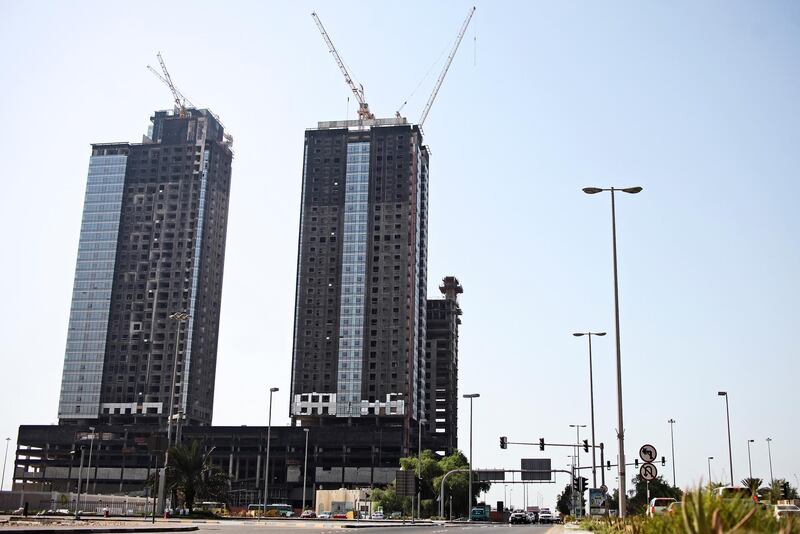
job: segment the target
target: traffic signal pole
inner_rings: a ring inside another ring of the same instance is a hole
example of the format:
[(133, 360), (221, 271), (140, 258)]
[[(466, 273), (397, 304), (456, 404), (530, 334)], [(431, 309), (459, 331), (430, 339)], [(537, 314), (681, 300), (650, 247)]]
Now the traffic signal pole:
[[(586, 453), (591, 448), (594, 456), (594, 449), (599, 448), (601, 452), (601, 466), (604, 461), (604, 443), (590, 445), (586, 439), (581, 443), (574, 444), (562, 443), (546, 443), (544, 438), (540, 438), (538, 443), (530, 442), (510, 442), (506, 436), (500, 436), (500, 445), (501, 449), (507, 449), (508, 445), (539, 446), (540, 450), (544, 451), (546, 446), (555, 447), (583, 448)], [(574, 489), (572, 495), (574, 496), (577, 490), (581, 496), (587, 488), (581, 477), (578, 487), (575, 487), (577, 478), (575, 473), (579, 473), (581, 469), (592, 469), (594, 474), (597, 471), (593, 461), (593, 466), (582, 467), (573, 465), (570, 472), (572, 485)], [(573, 498), (573, 515), (577, 512), (579, 508), (582, 508), (580, 501), (576, 504)], [(601, 467), (601, 477), (602, 485), (605, 486), (605, 478), (604, 471)], [(596, 484), (596, 476), (593, 483)], [(578, 433), (578, 442), (580, 440)]]
[[(583, 448), (586, 453), (588, 449), (593, 447), (591, 444), (588, 444), (588, 440), (585, 440), (581, 443), (575, 444), (553, 443), (545, 442), (541, 439), (539, 443), (527, 442), (517, 442), (507, 441), (506, 437), (501, 437), (501, 448), (506, 448), (502, 446), (504, 438), (506, 438), (505, 445), (512, 445), (539, 446), (542, 451), (545, 446), (552, 447), (571, 447), (569, 448), (579, 447)], [(604, 444), (601, 444), (593, 446), (602, 449)]]
[[(471, 473), (479, 475), (483, 473), (495, 473), (501, 471), (504, 473), (561, 473), (567, 474), (574, 478), (572, 471), (562, 469), (538, 470), (504, 469), (506, 470), (494, 469), (492, 470), (473, 470)], [(451, 474), (462, 472), (467, 474), (471, 470), (467, 468), (462, 468), (449, 471), (444, 474), (440, 483), (439, 516), (444, 518), (444, 492), (445, 482)], [(507, 484), (520, 483), (524, 484), (526, 481), (521, 480), (517, 481), (503, 482)], [(481, 480), (485, 482), (492, 482), (490, 481), (501, 482), (498, 480)]]

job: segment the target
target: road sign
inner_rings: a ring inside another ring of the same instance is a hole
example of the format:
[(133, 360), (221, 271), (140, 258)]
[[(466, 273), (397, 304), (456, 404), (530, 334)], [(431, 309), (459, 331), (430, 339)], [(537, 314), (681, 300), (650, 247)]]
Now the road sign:
[(396, 472), (396, 492), (397, 496), (408, 497), (412, 497), (416, 495), (416, 475), (414, 471), (398, 470)]
[(493, 482), (500, 482), (504, 481), (505, 477), (505, 472), (502, 470), (479, 470), (473, 471), (473, 480)]
[(521, 479), (525, 481), (541, 481), (548, 482), (552, 479), (551, 472), (551, 459), (529, 459), (523, 458), (521, 461)]
[(604, 516), (606, 512), (606, 493), (600, 488), (589, 488), (589, 511), (591, 516), (595, 517)]
[(649, 444), (646, 444), (641, 447), (639, 451), (639, 455), (642, 460), (647, 463), (651, 463), (657, 459), (657, 452), (655, 447)]
[(650, 463), (644, 463), (640, 468), (640, 475), (642, 479), (646, 481), (650, 481), (654, 480), (657, 476), (658, 472), (656, 466)]

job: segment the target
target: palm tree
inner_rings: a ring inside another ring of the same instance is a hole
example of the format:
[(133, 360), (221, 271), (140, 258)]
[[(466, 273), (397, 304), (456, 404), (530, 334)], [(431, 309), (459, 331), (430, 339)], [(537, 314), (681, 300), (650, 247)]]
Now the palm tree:
[(228, 477), (222, 470), (210, 463), (210, 456), (213, 448), (204, 454), (201, 450), (200, 445), (197, 441), (193, 441), (189, 447), (178, 445), (169, 450), (169, 470), (167, 482), (171, 490), (179, 492), (183, 497), (185, 507), (191, 512), (196, 498), (206, 498), (223, 502), (227, 501), (227, 495)]
[(746, 478), (741, 480), (741, 484), (751, 490), (751, 495), (755, 496), (763, 484), (763, 480), (759, 478)]

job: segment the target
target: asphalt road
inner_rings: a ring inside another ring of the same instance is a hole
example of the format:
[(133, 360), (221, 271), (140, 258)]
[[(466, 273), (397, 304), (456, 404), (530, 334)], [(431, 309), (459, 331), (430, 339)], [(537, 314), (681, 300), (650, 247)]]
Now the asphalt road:
[[(565, 532), (563, 525), (519, 525), (474, 523), (468, 524), (444, 524), (404, 525), (393, 522), (375, 522), (363, 521), (359, 523), (351, 522), (309, 520), (295, 521), (211, 520), (169, 520), (157, 519), (154, 525), (136, 518), (101, 520), (89, 520), (75, 523), (67, 518), (62, 518), (54, 523), (39, 524), (33, 523), (5, 523), (6, 517), (0, 517), (0, 531), (12, 532), (18, 530), (33, 532), (37, 530), (62, 531), (68, 532), (76, 528), (89, 529), (101, 529), (107, 527), (178, 527), (193, 526), (198, 527), (198, 534), (561, 534)], [(574, 529), (566, 529), (571, 531), (578, 534)]]
[(356, 529), (347, 529), (338, 524), (324, 521), (309, 521), (302, 526), (296, 525), (283, 525), (278, 522), (266, 522), (261, 524), (248, 521), (238, 522), (230, 521), (225, 523), (213, 524), (197, 524), (200, 533), (215, 534), (348, 534), (560, 534), (565, 531), (562, 525), (520, 525), (492, 524), (444, 525), (406, 526), (385, 526), (363, 527)]

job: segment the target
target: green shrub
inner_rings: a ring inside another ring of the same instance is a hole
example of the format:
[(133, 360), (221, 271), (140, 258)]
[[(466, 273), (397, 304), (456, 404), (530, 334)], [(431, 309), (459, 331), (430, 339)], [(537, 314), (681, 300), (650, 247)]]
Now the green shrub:
[(632, 516), (625, 519), (609, 518), (602, 520), (585, 521), (582, 526), (586, 530), (603, 534), (629, 533), (634, 534), (662, 534), (684, 532), (691, 534), (726, 534), (730, 533), (745, 534), (765, 533), (800, 534), (800, 521), (785, 519), (779, 522), (775, 519), (771, 505), (765, 508), (747, 499), (721, 499), (707, 491), (698, 490), (685, 493), (680, 513), (652, 517)]

